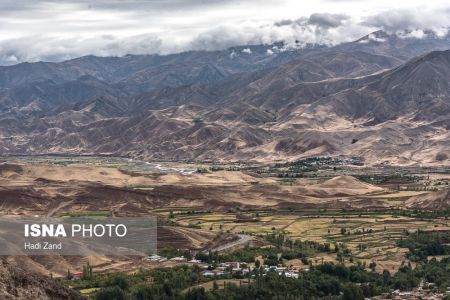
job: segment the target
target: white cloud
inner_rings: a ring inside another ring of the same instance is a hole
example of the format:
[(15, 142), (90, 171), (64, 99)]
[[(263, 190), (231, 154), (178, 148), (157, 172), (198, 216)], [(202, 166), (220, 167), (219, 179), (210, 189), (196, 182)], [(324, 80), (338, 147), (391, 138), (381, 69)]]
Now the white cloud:
[(103, 35), (98, 37), (92, 38), (73, 37), (69, 38), (50, 37), (37, 36), (7, 40), (0, 43), (0, 61), (7, 63), (14, 63), (22, 61), (35, 61), (42, 60), (55, 61), (69, 59), (83, 55), (90, 54), (100, 56), (122, 56), (128, 54), (140, 54), (157, 53), (161, 52), (161, 40), (153, 35), (141, 35), (124, 38), (119, 38), (109, 35)]
[(426, 32), (424, 30), (420, 29), (414, 29), (416, 30), (411, 30), (403, 32), (399, 32), (398, 35), (399, 37), (404, 38), (412, 38), (421, 39), (427, 36)]
[(246, 48), (242, 50), (242, 52), (248, 54), (252, 54), (252, 50), (250, 48)]
[(402, 31), (407, 29), (412, 30), (422, 29), (438, 30), (444, 27), (450, 26), (450, 22), (449, 19), (450, 15), (448, 10), (421, 8), (412, 9), (408, 8), (409, 9), (388, 10), (366, 17), (362, 23), (362, 25), (366, 25), (371, 27), (375, 27), (390, 32)]
[(421, 38), (421, 30), (430, 29), (441, 35), (446, 34), (450, 21), (450, 5), (447, 0), (424, 1), (420, 0), (360, 0), (320, 0), (307, 2), (295, 0), (269, 0), (262, 2), (247, 0), (157, 0), (152, 1), (134, 0), (101, 0), (97, 1), (79, 0), (56, 1), (6, 0), (0, 2), (0, 64), (9, 64), (24, 61), (48, 60), (55, 61), (91, 54), (105, 56), (114, 55), (159, 53), (163, 54), (200, 49), (215, 50), (237, 45), (269, 43), (281, 41), (300, 46), (310, 43), (333, 44), (354, 40), (375, 30), (382, 29), (393, 32), (409, 29), (409, 37)]

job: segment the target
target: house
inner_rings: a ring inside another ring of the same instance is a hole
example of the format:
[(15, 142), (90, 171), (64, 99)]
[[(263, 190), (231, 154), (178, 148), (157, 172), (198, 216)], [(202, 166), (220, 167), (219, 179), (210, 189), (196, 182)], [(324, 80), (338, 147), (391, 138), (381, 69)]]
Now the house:
[(201, 273), (201, 274), (206, 277), (220, 276), (224, 275), (224, 272), (218, 271), (210, 271), (208, 270)]
[(264, 272), (266, 272), (266, 273), (270, 271), (276, 271), (277, 267), (275, 266), (265, 266), (264, 268)]
[(187, 258), (183, 257), (185, 256), (181, 256), (179, 257), (174, 257), (170, 259), (170, 261), (179, 262), (187, 262)]
[(210, 271), (206, 271), (202, 272), (202, 275), (206, 277), (211, 277), (216, 275), (214, 272)]
[(76, 280), (83, 279), (83, 272), (72, 272), (72, 280)]
[(251, 272), (251, 269), (247, 268), (243, 269), (241, 269), (242, 275), (245, 275)]
[(309, 269), (309, 266), (295, 265), (293, 265), (289, 267), (289, 270), (293, 270), (300, 271)]
[(293, 278), (298, 279), (299, 277), (299, 273), (297, 272), (291, 271), (287, 271), (289, 272), (285, 272), (285, 276), (288, 278)]
[(167, 261), (167, 258), (165, 257), (160, 256), (155, 254), (156, 255), (152, 255), (148, 257), (147, 256), (147, 260), (153, 262), (162, 262)]
[(231, 267), (233, 269), (240, 269), (240, 263), (238, 262), (224, 262), (226, 263), (222, 263), (221, 266), (226, 268), (230, 268)]
[(201, 260), (193, 259), (189, 261), (188, 262), (188, 263), (195, 264), (200, 264), (203, 262)]

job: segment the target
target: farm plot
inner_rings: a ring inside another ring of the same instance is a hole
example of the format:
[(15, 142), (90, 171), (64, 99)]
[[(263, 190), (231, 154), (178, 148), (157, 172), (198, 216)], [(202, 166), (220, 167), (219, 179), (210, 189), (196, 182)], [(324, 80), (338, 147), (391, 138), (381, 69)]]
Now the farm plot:
[(208, 229), (212, 231), (225, 231), (233, 233), (242, 233), (254, 235), (263, 235), (275, 232), (282, 232), (287, 236), (295, 240), (307, 240), (334, 245), (335, 243), (343, 244), (350, 250), (355, 261), (368, 264), (375, 261), (380, 272), (384, 269), (395, 270), (407, 261), (405, 254), (408, 250), (397, 247), (396, 241), (405, 237), (409, 233), (419, 230), (450, 230), (450, 224), (448, 220), (442, 219), (433, 219), (427, 220), (389, 214), (343, 214), (329, 215), (317, 212), (317, 214), (312, 213), (304, 214), (273, 212), (275, 213), (261, 212), (251, 212), (258, 217), (246, 222), (239, 221), (235, 213), (213, 213), (194, 216), (185, 215), (176, 217), (175, 222), (182, 226), (188, 226), (194, 224), (203, 229)]

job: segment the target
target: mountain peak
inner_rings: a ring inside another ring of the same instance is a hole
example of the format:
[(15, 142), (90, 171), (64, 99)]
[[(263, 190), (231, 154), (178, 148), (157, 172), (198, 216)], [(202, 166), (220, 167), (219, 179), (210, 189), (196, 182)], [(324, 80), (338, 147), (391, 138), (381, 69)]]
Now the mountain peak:
[(382, 30), (380, 30), (370, 33), (355, 41), (357, 43), (361, 43), (376, 42), (381, 43), (379, 42), (384, 42), (389, 39), (393, 37), (393, 35), (389, 34), (386, 32)]

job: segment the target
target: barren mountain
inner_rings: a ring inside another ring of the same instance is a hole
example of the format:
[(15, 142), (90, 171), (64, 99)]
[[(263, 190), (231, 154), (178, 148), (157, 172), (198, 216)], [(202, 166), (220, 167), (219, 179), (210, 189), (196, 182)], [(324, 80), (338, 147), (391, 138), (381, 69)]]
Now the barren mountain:
[(256, 71), (268, 67), (278, 65), (290, 60), (294, 57), (313, 50), (314, 48), (291, 49), (278, 55), (267, 55), (267, 48), (282, 46), (282, 43), (268, 46), (254, 46), (236, 47), (221, 51), (194, 51), (164, 56), (156, 55), (128, 55), (124, 57), (103, 57), (87, 56), (59, 63), (40, 62), (36, 63), (23, 63), (11, 66), (0, 67), (0, 112), (16, 108), (26, 107), (28, 111), (44, 113), (46, 109), (65, 104), (83, 103), (99, 96), (112, 95), (116, 97), (123, 97), (166, 87), (174, 87), (202, 83), (211, 83), (222, 80), (232, 74)]
[(430, 34), (425, 38), (419, 39), (376, 32), (357, 41), (332, 47), (286, 48), (283, 44), (237, 47), (215, 52), (191, 52), (167, 56), (128, 56), (121, 58), (86, 57), (60, 63), (24, 64), (0, 68), (0, 137), (0, 150), (5, 154), (83, 153), (120, 155), (157, 160), (257, 160), (264, 161), (291, 160), (311, 156), (356, 156), (371, 164), (389, 163), (398, 164), (440, 164), (448, 162), (450, 117), (450, 51), (435, 51), (450, 48), (450, 37), (440, 38)]

